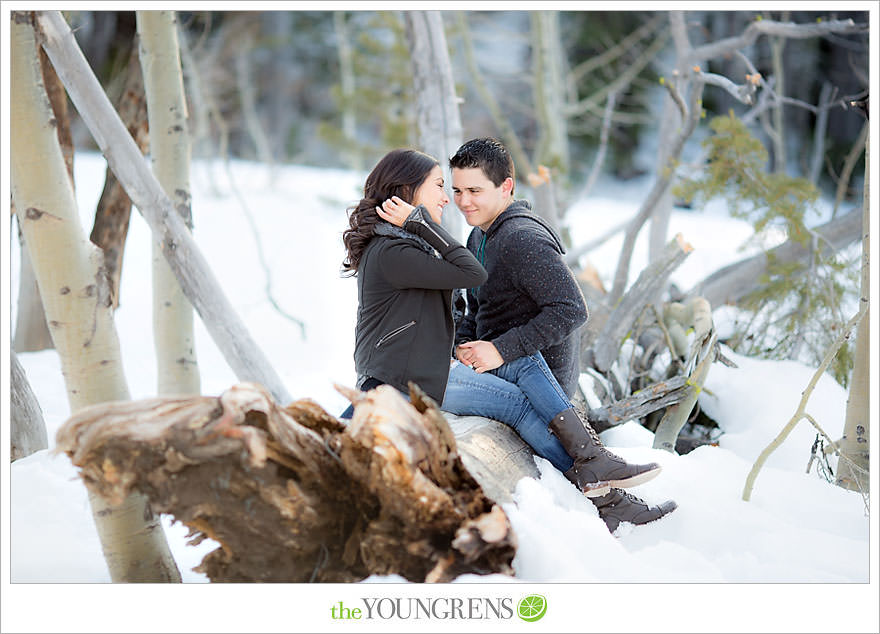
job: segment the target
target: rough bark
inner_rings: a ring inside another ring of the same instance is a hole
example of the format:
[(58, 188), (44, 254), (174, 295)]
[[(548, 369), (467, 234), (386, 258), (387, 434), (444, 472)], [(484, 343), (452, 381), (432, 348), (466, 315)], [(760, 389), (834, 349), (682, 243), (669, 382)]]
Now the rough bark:
[[(840, 442), (840, 452), (845, 458), (838, 461), (837, 484), (841, 487), (866, 493), (869, 491), (870, 441), (870, 424), (869, 413), (870, 391), (869, 385), (870, 347), (870, 309), (867, 308), (864, 316), (858, 326), (856, 335), (853, 372), (851, 376), (844, 425), (843, 437)], [(860, 292), (860, 301), (868, 307), (870, 302), (869, 231), (870, 226), (869, 205), (870, 176), (869, 165), (869, 141), (866, 139), (865, 168), (862, 213), (862, 246)]]
[(63, 17), (58, 12), (48, 11), (35, 14), (41, 33), (41, 41), (79, 112), (115, 173), (138, 209), (150, 226), (154, 236), (163, 246), (163, 253), (174, 271), (188, 299), (192, 303), (225, 359), (240, 380), (251, 380), (266, 386), (279, 401), (286, 402), (291, 400), (280, 379), (250, 335), (229, 301), (172, 203), (145, 164), (142, 156), (88, 65)]
[(15, 352), (10, 351), (10, 419), (11, 461), (26, 457), (48, 447), (48, 438), (45, 424), (39, 404), (31, 388), (25, 372), (19, 361)]
[(208, 537), (221, 543), (197, 567), (213, 581), (354, 582), (373, 574), (397, 574), (416, 582), (445, 582), (465, 573), (512, 573), (510, 565), (515, 552), (515, 538), (505, 512), (488, 497), (464, 465), (450, 427), (432, 401), (413, 387), (410, 404), (389, 385), (364, 393), (345, 389), (355, 406), (354, 418), (346, 427), (310, 400), (299, 400), (282, 409), (262, 386), (243, 382), (217, 397), (165, 398), (97, 406), (82, 410), (65, 422), (58, 435), (58, 449), (68, 454), (89, 488), (111, 501), (141, 490), (155, 508), (170, 514), (190, 528), (194, 543)]
[[(119, 307), (120, 293), (120, 283), (125, 245), (129, 225), (132, 203), (124, 188), (109, 167), (105, 170), (105, 183), (97, 207), (90, 240), (102, 249), (110, 287), (111, 299), (114, 309)], [(138, 46), (134, 45), (131, 51), (122, 92), (117, 101), (116, 108), (122, 121), (141, 152), (146, 153), (149, 148), (149, 136), (146, 98), (144, 93), (143, 78), (138, 55)]]
[(609, 405), (596, 408), (591, 408), (588, 412), (588, 419), (596, 431), (600, 432), (624, 422), (642, 418), (653, 412), (681, 402), (688, 394), (687, 376), (679, 375), (668, 380), (657, 382)]
[[(137, 11), (137, 22), (149, 124), (151, 132), (150, 149), (153, 171), (159, 183), (186, 226), (192, 231), (191, 193), (189, 176), (191, 148), (187, 122), (187, 113), (177, 35), (176, 13), (172, 11)], [(157, 394), (200, 394), (200, 380), (193, 328), (193, 310), (163, 254), (163, 244), (154, 241), (152, 251), (153, 331), (157, 365)]]
[[(52, 124), (52, 114), (40, 74), (32, 13), (15, 12), (11, 21), (11, 94), (15, 96), (10, 107), (12, 193), (16, 206), (22, 213), (19, 217), (42, 297), (48, 322), (61, 361), (71, 412), (95, 403), (128, 399), (129, 395), (121, 364), (119, 344), (112, 316), (106, 277), (101, 266), (103, 258), (99, 250), (87, 240), (80, 222), (73, 189)], [(92, 510), (111, 577), (115, 581), (179, 581), (180, 577), (159, 523), (142, 497), (134, 495), (122, 500), (119, 506), (112, 509), (92, 498)]]
[[(462, 143), (462, 127), (441, 11), (405, 11), (406, 34), (412, 61), (418, 142), (421, 149), (438, 160), (443, 170), (448, 194), (451, 201), (451, 176), (448, 161)], [(452, 209), (455, 203), (451, 203), (443, 215), (442, 224), (453, 236), (460, 237), (462, 229), (461, 215)]]
[(68, 110), (67, 95), (59, 78), (44, 51), (39, 49), (40, 68), (44, 86), (53, 112), (55, 121), (54, 125), (62, 153), (66, 169), (72, 185), (75, 185), (73, 167), (75, 150), (71, 132)]

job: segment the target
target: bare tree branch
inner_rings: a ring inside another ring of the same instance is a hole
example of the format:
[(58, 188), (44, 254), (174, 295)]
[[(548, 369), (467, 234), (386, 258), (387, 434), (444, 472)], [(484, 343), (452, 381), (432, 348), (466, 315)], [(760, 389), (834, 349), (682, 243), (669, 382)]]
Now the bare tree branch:
[(615, 80), (585, 99), (573, 104), (568, 104), (565, 108), (566, 116), (576, 116), (582, 114), (605, 99), (607, 95), (622, 91), (656, 56), (665, 45), (670, 33), (664, 30), (639, 57)]
[(836, 189), (835, 200), (832, 217), (836, 216), (839, 206), (845, 195), (853, 170), (865, 147), (869, 130), (868, 121), (866, 120), (855, 143), (847, 155)]
[(703, 79), (705, 83), (720, 87), (740, 102), (751, 105), (755, 102), (756, 84), (749, 80), (742, 84), (736, 84), (725, 76), (713, 73), (699, 71), (699, 75)]
[(797, 24), (789, 22), (780, 22), (769, 20), (757, 20), (751, 23), (741, 35), (723, 39), (694, 48), (688, 55), (689, 62), (693, 63), (725, 56), (752, 45), (762, 35), (771, 35), (795, 39), (802, 39), (826, 35), (832, 33), (868, 33), (868, 24), (857, 24), (851, 19), (805, 24)]
[(701, 112), (699, 105), (703, 90), (703, 83), (699, 75), (695, 79), (692, 93), (689, 114), (684, 120), (684, 126), (673, 143), (669, 155), (666, 167), (662, 169), (657, 180), (648, 196), (627, 230), (619, 257), (613, 286), (610, 296), (610, 302), (613, 306), (623, 295), (628, 279), (630, 262), (636, 238), (641, 228), (651, 215), (657, 203), (670, 184), (674, 173), (674, 167), (680, 156), (686, 140), (691, 136), (700, 118)]
[(658, 12), (653, 18), (638, 28), (614, 46), (608, 49), (599, 55), (591, 57), (573, 68), (570, 73), (570, 79), (575, 82), (580, 80), (595, 69), (605, 67), (635, 46), (635, 44), (657, 30), (659, 25), (666, 19), (664, 13)]
[(612, 117), (617, 97), (617, 93), (613, 92), (608, 96), (600, 134), (600, 142), (596, 157), (585, 185), (577, 197), (577, 199), (581, 199), (586, 198), (594, 185), (602, 168), (607, 150)]

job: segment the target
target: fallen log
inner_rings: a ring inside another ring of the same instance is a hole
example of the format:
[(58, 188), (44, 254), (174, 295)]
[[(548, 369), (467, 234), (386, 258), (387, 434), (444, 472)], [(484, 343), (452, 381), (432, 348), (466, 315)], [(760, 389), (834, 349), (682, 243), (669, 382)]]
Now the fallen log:
[[(259, 384), (241, 383), (217, 397), (172, 397), (100, 404), (77, 411), (59, 430), (56, 451), (67, 453), (90, 490), (115, 503), (136, 490), (147, 496), (154, 511), (168, 514), (189, 527), (192, 544), (209, 537), (221, 544), (196, 567), (212, 581), (339, 582), (358, 581), (372, 574), (398, 574), (411, 581), (445, 582), (465, 573), (510, 575), (517, 542), (505, 512), (486, 495), (464, 464), (451, 428), (432, 400), (413, 387), (410, 404), (395, 390), (385, 385), (366, 393), (340, 388), (355, 404), (354, 418), (346, 426), (309, 399), (299, 400), (282, 409)], [(499, 483), (496, 493), (510, 486)], [(471, 428), (472, 440), (480, 435)]]
[[(791, 239), (776, 247), (743, 259), (719, 269), (698, 283), (684, 295), (688, 297), (703, 296), (714, 308), (727, 304), (735, 304), (746, 295), (756, 289), (762, 277), (766, 273), (771, 262), (778, 264), (805, 263), (812, 256), (812, 250)], [(854, 242), (862, 236), (862, 208), (857, 208), (812, 230), (819, 238), (819, 244), (823, 250), (839, 250)]]

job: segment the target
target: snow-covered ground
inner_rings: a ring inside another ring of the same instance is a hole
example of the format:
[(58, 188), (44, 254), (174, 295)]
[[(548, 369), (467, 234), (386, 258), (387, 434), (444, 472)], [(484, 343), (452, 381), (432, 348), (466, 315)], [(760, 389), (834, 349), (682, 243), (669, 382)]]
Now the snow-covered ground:
[[(514, 502), (505, 506), (520, 541), (514, 567), (518, 578), (465, 576), (441, 588), (402, 583), (402, 578), (371, 578), (367, 584), (274, 587), (197, 585), (207, 579), (191, 570), (217, 544), (185, 545), (186, 528), (165, 518), (168, 539), (186, 585), (173, 587), (94, 585), (109, 582), (84, 488), (67, 458), (44, 450), (10, 465), (3, 489), (3, 619), (17, 631), (333, 631), (330, 604), (363, 596), (477, 596), (535, 592), (548, 596), (548, 615), (538, 623), (480, 621), (479, 630), (604, 631), (877, 631), (877, 558), (869, 537), (878, 531), (859, 494), (842, 490), (805, 470), (816, 431), (806, 421), (800, 424), (760, 471), (750, 502), (741, 499), (746, 477), (755, 460), (791, 417), (814, 370), (801, 364), (745, 358), (727, 350), (737, 369), (714, 364), (699, 404), (725, 430), (718, 443), (680, 456), (652, 449), (652, 433), (632, 422), (605, 432), (604, 442), (628, 460), (661, 462), (663, 474), (632, 492), (652, 502), (675, 498), (680, 508), (658, 522), (640, 527), (624, 526), (612, 537), (591, 504), (545, 461), (538, 459), (542, 476), (519, 482)], [(339, 276), (346, 207), (356, 200), (365, 174), (303, 167), (280, 167), (273, 182), (262, 165), (234, 162), (235, 195), (222, 164), (195, 163), (192, 176), (195, 236), (230, 300), (294, 398), (310, 397), (335, 414), (347, 405), (331, 384), (354, 382), (352, 358), (356, 296), (355, 281)], [(157, 382), (150, 322), (150, 232), (141, 216), (132, 214), (116, 321), (131, 398), (152, 397)], [(671, 227), (695, 248), (673, 278), (683, 289), (720, 266), (744, 256), (737, 249), (752, 230), (713, 206), (704, 213), (675, 211)], [(588, 200), (576, 204), (568, 219), (576, 241), (585, 241), (635, 213), (649, 181), (623, 184), (601, 180)], [(52, 447), (56, 431), (70, 414), (56, 352), (48, 351), (18, 355), (42, 407)], [(814, 392), (807, 409), (833, 439), (841, 435), (847, 392), (826, 374)], [(237, 381), (198, 318), (196, 335), (203, 393), (217, 395)], [(86, 233), (103, 183), (105, 162), (98, 154), (76, 156), (77, 196)], [(606, 282), (612, 277), (621, 235), (589, 256)], [(266, 274), (259, 262), (258, 241), (271, 274), (272, 294), (283, 310), (304, 322), (305, 331), (274, 309), (266, 295)], [(10, 311), (14, 317), (17, 292), (18, 246), (11, 244)], [(412, 623), (385, 621), (357, 625), (371, 631), (414, 631)], [(427, 631), (468, 630), (473, 624), (421, 621), (416, 628)], [(644, 235), (638, 243), (632, 269), (637, 273), (644, 263)], [(242, 203), (260, 232), (254, 236)]]

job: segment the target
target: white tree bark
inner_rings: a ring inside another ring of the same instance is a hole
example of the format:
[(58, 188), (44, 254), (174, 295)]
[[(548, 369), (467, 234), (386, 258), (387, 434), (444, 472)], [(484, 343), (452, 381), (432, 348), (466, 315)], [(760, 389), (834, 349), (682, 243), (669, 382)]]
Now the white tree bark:
[[(840, 442), (840, 452), (846, 459), (838, 460), (837, 484), (842, 487), (867, 493), (869, 489), (870, 441), (870, 429), (869, 408), (870, 396), (869, 377), (870, 355), (870, 310), (866, 308), (866, 313), (859, 324), (856, 333), (854, 367), (850, 382), (843, 436)], [(870, 220), (869, 211), (869, 175), (869, 140), (866, 139), (865, 158), (865, 171), (863, 197), (863, 230), (860, 290), (861, 303), (869, 305), (870, 296), (869, 237)]]
[(12, 461), (23, 458), (48, 447), (48, 438), (45, 424), (39, 404), (31, 388), (24, 370), (17, 358), (15, 351), (10, 351), (10, 412), (11, 424), (10, 428), (11, 456)]
[[(150, 132), (150, 152), (154, 174), (185, 224), (192, 230), (190, 171), (191, 148), (187, 120), (187, 113), (177, 35), (176, 15), (174, 11), (137, 11), (137, 26)], [(162, 251), (162, 245), (154, 241), (152, 251), (154, 343), (157, 361), (157, 394), (200, 394), (200, 381), (193, 329), (193, 311)]]
[[(448, 161), (462, 143), (462, 126), (441, 13), (437, 11), (405, 11), (406, 30), (413, 70), (413, 76), (419, 146), (428, 154), (433, 156), (440, 162), (450, 200), (454, 201), (451, 191), (451, 176)], [(461, 214), (451, 211), (456, 206), (451, 202), (443, 215), (442, 224), (454, 236), (460, 238), (462, 229)]]
[(146, 165), (142, 155), (112, 106), (78, 46), (68, 26), (59, 12), (49, 11), (35, 14), (42, 36), (42, 43), (76, 107), (114, 172), (162, 245), (164, 254), (188, 298), (195, 308), (225, 359), (240, 380), (257, 382), (266, 387), (279, 402), (286, 403), (292, 400), (280, 379), (246, 329), (215, 278), (184, 223)]
[(569, 162), (569, 153), (563, 65), (563, 53), (561, 49), (561, 36), (559, 32), (559, 11), (537, 11), (532, 13), (533, 42), (535, 63), (534, 89), (538, 114), (540, 137), (536, 162), (556, 169), (564, 174), (568, 174)]
[[(100, 250), (89, 242), (80, 223), (75, 197), (52, 122), (52, 113), (41, 78), (31, 13), (17, 12), (12, 15), (11, 38), (11, 93), (14, 97), (10, 107), (11, 169), (12, 193), (40, 289), (50, 330), (60, 358), (71, 411), (97, 403), (129, 399), (112, 312), (108, 283)], [(125, 499), (120, 506), (112, 508), (91, 495), (93, 515), (113, 581), (180, 581), (180, 575), (172, 558), (159, 521), (152, 514), (143, 496), (134, 495)]]
[[(678, 131), (684, 123), (681, 113), (671, 97), (665, 95), (658, 142), (657, 172), (668, 168), (671, 148)], [(672, 194), (668, 188), (662, 194), (652, 213), (649, 229), (649, 261), (655, 260), (665, 248), (673, 204)], [(683, 79), (679, 89), (680, 93), (686, 96), (690, 86), (682, 67), (685, 59), (691, 48), (686, 29), (685, 16), (684, 11), (670, 11), (670, 22), (675, 52), (675, 68)]]
[(11, 348), (17, 352), (28, 352), (49, 349), (54, 347), (46, 320), (41, 298), (28, 253), (23, 237), (19, 230), (20, 254), (19, 292), (18, 296), (15, 333)]
[(560, 215), (557, 192), (558, 179), (552, 178), (552, 169), (561, 175), (569, 172), (567, 121), (565, 113), (565, 92), (562, 68), (562, 57), (558, 24), (559, 11), (537, 11), (531, 13), (533, 60), (533, 78), (532, 83), (539, 135), (537, 153), (538, 174), (527, 174), (532, 187), (536, 213), (547, 221), (558, 232), (560, 228)]

